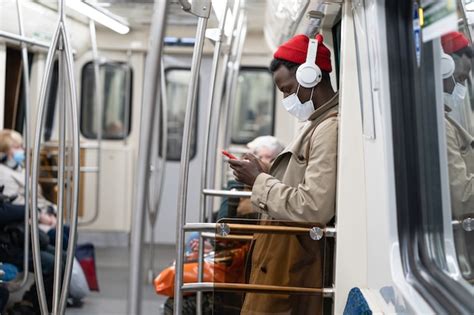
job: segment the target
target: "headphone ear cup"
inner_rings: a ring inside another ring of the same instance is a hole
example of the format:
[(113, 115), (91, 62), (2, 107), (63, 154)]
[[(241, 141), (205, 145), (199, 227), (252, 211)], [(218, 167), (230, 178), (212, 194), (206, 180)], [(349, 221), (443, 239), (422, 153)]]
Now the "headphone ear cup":
[(312, 88), (314, 87), (321, 81), (322, 77), (322, 73), (320, 69), (316, 64), (312, 63), (305, 63), (301, 65), (297, 68), (296, 74), (296, 78), (299, 84), (304, 87), (307, 88)]
[(443, 52), (442, 51), (441, 58), (441, 70), (442, 78), (445, 79), (446, 79), (452, 76), (454, 72), (455, 68), (455, 64), (453, 58), (449, 55)]

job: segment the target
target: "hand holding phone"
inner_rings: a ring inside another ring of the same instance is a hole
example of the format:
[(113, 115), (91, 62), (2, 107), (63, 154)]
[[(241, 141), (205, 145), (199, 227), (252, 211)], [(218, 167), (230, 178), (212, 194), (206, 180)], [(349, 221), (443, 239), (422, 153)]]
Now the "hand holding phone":
[(222, 150), (221, 153), (225, 156), (232, 160), (237, 160), (237, 157), (230, 153), (225, 150)]

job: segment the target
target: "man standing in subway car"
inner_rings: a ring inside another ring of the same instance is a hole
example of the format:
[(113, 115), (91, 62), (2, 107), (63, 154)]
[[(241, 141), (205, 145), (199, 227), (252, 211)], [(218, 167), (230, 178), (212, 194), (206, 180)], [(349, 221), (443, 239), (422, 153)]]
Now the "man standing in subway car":
[[(271, 165), (266, 164), (249, 154), (243, 156), (242, 160), (229, 160), (230, 167), (234, 170), (236, 179), (252, 188), (251, 201), (256, 211), (261, 213), (262, 224), (283, 224), (276, 221), (286, 221), (285, 225), (291, 225), (288, 221), (308, 224), (315, 223), (325, 225), (335, 216), (338, 132), (338, 94), (333, 91), (329, 75), (332, 70), (330, 50), (324, 45), (322, 35), (317, 35), (315, 40), (303, 35), (296, 35), (278, 48), (270, 67), (275, 83), (284, 96), (282, 105), (289, 113), (305, 124), (299, 133)], [(252, 246), (250, 274), (248, 278), (249, 284), (289, 287), (322, 288), (324, 269), (324, 241), (314, 241), (307, 235), (255, 234)], [(247, 293), (240, 314), (322, 314), (322, 295), (278, 294)]]
[[(446, 137), (451, 204), (452, 220), (459, 221), (474, 217), (474, 138), (468, 130), (473, 130), (472, 111), (471, 106), (466, 106), (466, 98), (470, 97), (468, 90), (467, 81), (470, 76), (473, 51), (466, 37), (461, 32), (451, 32), (440, 38), (443, 49), (441, 67), (443, 79)], [(464, 278), (468, 280), (474, 280), (474, 233), (464, 231), (461, 227), (453, 230), (454, 239), (460, 270)]]

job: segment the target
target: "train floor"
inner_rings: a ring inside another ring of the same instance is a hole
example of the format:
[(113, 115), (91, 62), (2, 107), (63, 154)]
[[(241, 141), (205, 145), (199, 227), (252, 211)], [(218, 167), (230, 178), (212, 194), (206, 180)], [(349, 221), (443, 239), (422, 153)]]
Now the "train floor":
[[(93, 292), (83, 300), (83, 304), (81, 308), (67, 308), (66, 315), (127, 315), (126, 308), (128, 290), (129, 266), (129, 248), (123, 247), (115, 247), (111, 248), (96, 248), (96, 267), (100, 292)], [(142, 297), (142, 315), (151, 315), (162, 314), (162, 306), (167, 297), (157, 295), (154, 291), (153, 287), (150, 283), (146, 283), (144, 275), (144, 282)], [(157, 245), (155, 252), (155, 273), (170, 265), (175, 256), (175, 249), (174, 245)], [(149, 254), (147, 245), (144, 257), (145, 270), (148, 270)]]

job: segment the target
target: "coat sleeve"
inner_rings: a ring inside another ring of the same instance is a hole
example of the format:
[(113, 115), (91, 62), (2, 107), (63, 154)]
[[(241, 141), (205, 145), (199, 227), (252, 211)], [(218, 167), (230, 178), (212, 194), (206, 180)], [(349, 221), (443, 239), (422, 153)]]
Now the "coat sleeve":
[(287, 220), (299, 222), (310, 222), (326, 224), (334, 216), (336, 192), (338, 122), (337, 118), (330, 118), (317, 127), (316, 131), (312, 135), (308, 162), (303, 181), (296, 187), (292, 187), (285, 184), (271, 175), (263, 173), (258, 176), (253, 186), (251, 199), (252, 203), (260, 212), (267, 213), (272, 217), (279, 220)]
[(448, 121), (446, 125), (448, 164), (450, 187), (451, 202), (453, 215), (456, 219), (459, 219), (468, 212), (472, 212), (474, 208), (474, 174), (468, 172), (468, 170), (460, 149), (461, 146), (455, 128)]

